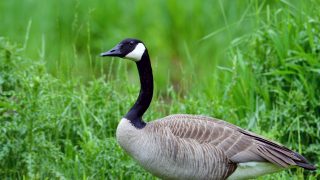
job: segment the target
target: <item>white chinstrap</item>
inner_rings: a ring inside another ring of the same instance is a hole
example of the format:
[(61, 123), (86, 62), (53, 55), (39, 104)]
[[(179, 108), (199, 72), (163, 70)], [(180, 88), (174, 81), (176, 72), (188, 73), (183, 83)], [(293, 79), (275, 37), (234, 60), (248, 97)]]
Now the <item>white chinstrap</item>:
[(138, 43), (133, 51), (132, 51), (125, 56), (125, 58), (132, 59), (130, 60), (136, 61), (140, 61), (142, 57), (142, 56), (146, 49), (144, 45), (142, 43)]

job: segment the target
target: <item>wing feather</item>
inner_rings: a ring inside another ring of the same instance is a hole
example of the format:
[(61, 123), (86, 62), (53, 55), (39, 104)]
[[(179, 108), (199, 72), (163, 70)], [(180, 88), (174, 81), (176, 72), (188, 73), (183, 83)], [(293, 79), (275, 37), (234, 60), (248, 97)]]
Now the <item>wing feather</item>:
[(160, 124), (169, 128), (173, 135), (179, 139), (190, 139), (194, 140), (200, 144), (208, 144), (214, 148), (220, 149), (233, 163), (239, 163), (255, 161), (258, 162), (270, 162), (284, 168), (291, 166), (299, 166), (308, 169), (314, 169), (315, 167), (309, 164), (303, 156), (283, 146), (268, 140), (255, 134), (242, 129), (236, 126), (221, 120), (216, 119), (204, 116), (184, 115), (172, 115), (154, 122)]

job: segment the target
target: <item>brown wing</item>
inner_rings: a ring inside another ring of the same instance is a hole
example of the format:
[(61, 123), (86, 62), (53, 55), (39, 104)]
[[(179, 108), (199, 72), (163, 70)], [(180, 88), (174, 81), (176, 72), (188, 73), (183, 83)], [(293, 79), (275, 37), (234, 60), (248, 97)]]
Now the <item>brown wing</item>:
[(281, 167), (286, 168), (290, 166), (299, 166), (306, 169), (315, 170), (316, 168), (308, 162), (303, 156), (283, 146), (263, 138), (253, 133), (244, 130), (236, 126), (221, 120), (214, 119), (209, 117), (189, 115), (172, 115), (155, 122), (166, 125), (176, 137), (184, 139), (193, 139), (200, 143), (207, 143), (222, 150), (232, 162), (239, 163), (255, 161), (259, 162), (268, 161)]

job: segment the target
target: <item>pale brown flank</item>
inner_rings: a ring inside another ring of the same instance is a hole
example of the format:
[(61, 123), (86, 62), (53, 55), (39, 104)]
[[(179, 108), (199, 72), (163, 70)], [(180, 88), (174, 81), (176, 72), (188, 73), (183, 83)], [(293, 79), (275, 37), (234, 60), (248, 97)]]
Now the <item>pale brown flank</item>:
[[(197, 169), (206, 178), (215, 177), (214, 179), (225, 179), (236, 170), (238, 163), (253, 162), (269, 162), (279, 166), (279, 169), (283, 168), (287, 168), (291, 166), (299, 166), (308, 169), (315, 168), (307, 162), (302, 156), (281, 145), (275, 143), (265, 139), (255, 134), (228, 123), (224, 121), (204, 116), (188, 115), (173, 115), (148, 123), (145, 128), (139, 131), (144, 131), (146, 144), (150, 140), (157, 147), (153, 147), (155, 151), (158, 151), (159, 158), (168, 158), (173, 159), (176, 166), (190, 170)], [(157, 176), (166, 178), (164, 174), (158, 174), (154, 172)]]

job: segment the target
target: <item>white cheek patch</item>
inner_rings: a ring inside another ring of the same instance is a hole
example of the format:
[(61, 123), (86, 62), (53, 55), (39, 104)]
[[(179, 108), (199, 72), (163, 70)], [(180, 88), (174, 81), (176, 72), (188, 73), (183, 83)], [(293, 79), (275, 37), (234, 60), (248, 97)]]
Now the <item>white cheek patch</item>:
[(126, 55), (125, 57), (129, 59), (131, 59), (135, 61), (140, 61), (142, 56), (145, 51), (146, 48), (145, 47), (142, 43), (138, 43), (140, 44), (137, 44), (134, 50)]

